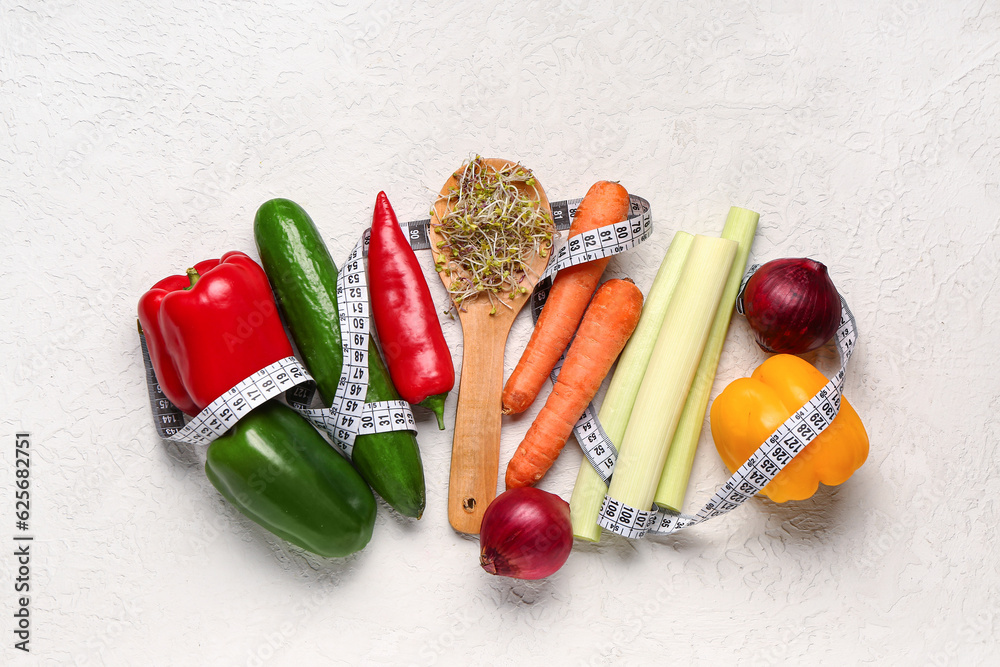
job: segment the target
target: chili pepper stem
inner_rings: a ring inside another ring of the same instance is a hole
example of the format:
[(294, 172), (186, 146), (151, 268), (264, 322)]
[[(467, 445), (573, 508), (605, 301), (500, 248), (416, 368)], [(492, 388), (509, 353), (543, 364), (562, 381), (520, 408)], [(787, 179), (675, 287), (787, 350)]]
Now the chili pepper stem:
[(440, 430), (445, 430), (445, 425), (443, 417), (443, 412), (444, 404), (448, 391), (435, 395), (430, 396), (417, 404), (432, 411), (436, 416), (438, 424)]
[(184, 288), (185, 290), (189, 290), (193, 288), (201, 277), (196, 268), (191, 267), (186, 270), (187, 277), (189, 278), (190, 284), (188, 287)]

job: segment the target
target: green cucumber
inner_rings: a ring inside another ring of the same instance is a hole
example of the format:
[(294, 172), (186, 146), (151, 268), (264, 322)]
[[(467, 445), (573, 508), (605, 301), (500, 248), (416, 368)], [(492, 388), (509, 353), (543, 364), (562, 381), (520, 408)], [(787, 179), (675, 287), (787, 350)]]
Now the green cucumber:
[[(320, 395), (327, 406), (332, 403), (340, 377), (343, 360), (336, 292), (337, 269), (322, 238), (310, 217), (298, 204), (286, 199), (272, 199), (262, 204), (255, 215), (254, 236), (263, 267), (271, 282), (279, 308), (307, 368), (316, 381)], [(411, 431), (397, 431), (389, 433), (364, 435), (357, 438), (353, 452), (353, 463), (360, 474), (389, 505), (404, 515), (419, 518), (425, 506), (425, 486), (423, 469), (415, 436)], [(366, 402), (399, 399), (374, 341), (369, 338), (369, 384)]]

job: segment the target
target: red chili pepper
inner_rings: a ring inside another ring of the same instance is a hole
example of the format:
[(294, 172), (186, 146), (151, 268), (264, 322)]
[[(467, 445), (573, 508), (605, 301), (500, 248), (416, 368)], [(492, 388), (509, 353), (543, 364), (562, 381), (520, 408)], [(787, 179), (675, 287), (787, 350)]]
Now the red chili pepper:
[(228, 252), (221, 258), (199, 262), (184, 275), (170, 276), (158, 282), (139, 299), (138, 317), (146, 339), (157, 380), (166, 396), (187, 414), (194, 415), (236, 384), (267, 365), (294, 354), (279, 317), (266, 275), (258, 264), (243, 252)]
[(369, 253), (369, 282), (374, 324), (381, 344), (392, 381), (401, 396), (410, 403), (420, 404), (434, 411), (440, 428), (444, 430), (443, 407), (446, 394), (454, 387), (455, 375), (451, 354), (444, 337), (430, 291), (417, 259), (402, 231), (387, 196), (381, 191), (377, 197), (372, 223)]

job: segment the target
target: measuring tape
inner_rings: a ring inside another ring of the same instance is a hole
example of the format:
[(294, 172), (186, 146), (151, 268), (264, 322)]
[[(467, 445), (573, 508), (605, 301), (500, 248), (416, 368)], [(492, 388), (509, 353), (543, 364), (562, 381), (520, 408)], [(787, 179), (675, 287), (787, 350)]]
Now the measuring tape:
[(286, 402), (317, 427), (329, 434), (334, 443), (350, 458), (357, 435), (417, 429), (410, 405), (403, 400), (364, 402), (368, 386), (368, 349), (370, 326), (367, 283), (363, 260), (370, 236), (367, 231), (352, 251), (337, 280), (338, 309), (342, 334), (344, 363), (332, 406), (328, 408), (308, 408), (316, 389), (315, 382), (303, 365), (292, 355), (259, 370), (224, 393), (184, 425), (185, 414), (167, 399), (156, 380), (144, 335), (139, 333), (146, 374), (147, 388), (156, 428), (161, 438), (174, 442), (193, 445), (207, 445), (223, 434), (251, 410), (284, 393)]
[[(326, 433), (349, 458), (358, 435), (416, 429), (415, 420), (408, 403), (402, 400), (367, 402), (370, 312), (367, 280), (363, 260), (367, 256), (371, 229), (367, 229), (354, 247), (337, 280), (338, 311), (342, 333), (343, 367), (332, 405), (326, 408), (310, 408), (316, 393), (315, 382), (303, 365), (294, 357), (288, 357), (257, 371), (226, 392), (185, 424), (186, 415), (164, 395), (156, 379), (144, 334), (139, 332), (149, 398), (157, 432), (164, 440), (191, 445), (207, 445), (223, 434), (248, 412), (283, 393), (286, 402)], [(633, 215), (625, 222), (597, 229), (575, 237), (562, 247), (539, 281), (546, 283), (532, 295), (532, 307), (540, 311), (552, 275), (561, 268), (622, 252), (647, 238), (652, 231), (648, 201), (631, 196)], [(401, 223), (405, 235), (414, 250), (430, 249), (429, 219)], [(582, 198), (550, 203), (557, 231), (568, 229)]]
[[(846, 367), (857, 343), (857, 323), (845, 300), (841, 297), (841, 319), (834, 339), (840, 360), (840, 368), (829, 382), (770, 435), (764, 442), (695, 515), (685, 515), (655, 506), (645, 510), (631, 507), (606, 495), (596, 522), (601, 526), (626, 538), (637, 539), (651, 533), (670, 534), (732, 511), (757, 494), (797, 455), (833, 421), (839, 412)], [(575, 426), (574, 433), (582, 445), (586, 439), (609, 445), (610, 441), (599, 427), (599, 422), (589, 407), (587, 412)], [(606, 482), (613, 473), (615, 454), (609, 463), (607, 458), (595, 459), (584, 446), (588, 459)], [(742, 296), (747, 280), (760, 265), (753, 265), (744, 276), (737, 300), (737, 310), (742, 314)]]
[[(164, 397), (155, 400), (169, 404), (158, 413), (155, 403), (153, 408), (158, 434), (167, 441), (195, 445), (207, 445), (222, 435), (251, 410), (296, 385), (312, 379), (294, 356), (289, 356), (262, 368), (236, 385), (213, 401), (183, 426), (183, 413)], [(156, 393), (162, 396), (155, 378), (144, 335), (140, 333), (147, 373), (147, 385), (152, 403), (154, 403), (154, 388), (149, 386), (149, 377), (153, 374)], [(164, 420), (163, 415), (170, 415), (170, 420)]]
[[(652, 233), (651, 209), (648, 200), (630, 194), (630, 214), (627, 220), (591, 230), (572, 237), (559, 249), (539, 280), (531, 296), (530, 304), (532, 321), (536, 323), (551, 288), (553, 274), (570, 266), (619, 254), (645, 241)], [(574, 434), (585, 455), (606, 484), (610, 480), (618, 452), (598, 420), (592, 402), (574, 426)], [(557, 229), (568, 229), (577, 212), (582, 198), (552, 203), (553, 217), (557, 222)], [(565, 358), (565, 351), (550, 374), (551, 382), (555, 383)]]
[(162, 439), (168, 440), (184, 428), (186, 416), (184, 412), (170, 401), (163, 392), (156, 378), (145, 337), (140, 326), (138, 327), (140, 346), (144, 364), (146, 382), (155, 428)]
[(301, 410), (302, 414), (315, 425), (329, 433), (337, 445), (350, 457), (352, 453), (356, 437), (363, 434), (388, 432), (396, 430), (415, 430), (415, 421), (409, 405), (405, 400), (365, 402), (369, 375), (368, 364), (370, 328), (369, 294), (363, 258), (367, 255), (370, 233), (368, 228), (353, 249), (345, 265), (338, 274), (337, 298), (342, 337), (343, 355), (342, 373), (330, 408)]
[[(627, 220), (587, 231), (570, 238), (558, 250), (540, 277), (531, 296), (530, 305), (533, 322), (537, 321), (551, 287), (552, 277), (557, 271), (582, 263), (613, 256), (626, 251), (647, 240), (652, 233), (652, 221), (649, 201), (634, 195), (629, 195), (631, 213)], [(568, 229), (576, 214), (582, 198), (551, 203), (556, 229)]]
[[(318, 427), (330, 433), (336, 443), (349, 455), (358, 432), (352, 429), (360, 421), (362, 429), (386, 429), (415, 428), (415, 422), (408, 404), (404, 401), (364, 403), (363, 398), (367, 390), (369, 313), (367, 281), (362, 259), (367, 256), (370, 237), (369, 228), (355, 247), (338, 277), (337, 294), (344, 349), (344, 368), (332, 406), (327, 409), (308, 409), (300, 407), (300, 411)], [(532, 312), (540, 312), (551, 283), (551, 276), (561, 269), (623, 252), (646, 240), (653, 231), (649, 202), (639, 197), (630, 196), (631, 215), (624, 221), (592, 230), (569, 239), (558, 251), (541, 276), (532, 297)], [(430, 249), (429, 227), (430, 219), (400, 223), (413, 250)], [(550, 203), (556, 230), (567, 230), (575, 217), (582, 198)], [(298, 401), (308, 403), (311, 398), (308, 389), (299, 391)]]

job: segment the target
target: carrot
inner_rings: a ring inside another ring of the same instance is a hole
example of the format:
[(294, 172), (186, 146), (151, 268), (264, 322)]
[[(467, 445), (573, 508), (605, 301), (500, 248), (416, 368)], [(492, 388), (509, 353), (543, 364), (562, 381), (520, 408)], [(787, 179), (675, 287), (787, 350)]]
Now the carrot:
[[(575, 332), (610, 258), (604, 258), (563, 269), (557, 273), (544, 306), (528, 343), (517, 365), (506, 383), (502, 397), (503, 415), (523, 412), (531, 405)], [(584, 232), (627, 219), (630, 206), (628, 193), (620, 184), (600, 180), (590, 188), (581, 203), (569, 231), (570, 238)]]
[(643, 299), (641, 292), (629, 279), (613, 279), (604, 283), (597, 291), (583, 318), (552, 391), (508, 465), (506, 473), (506, 489), (533, 485), (547, 472), (564, 446), (575, 424), (597, 392), (603, 380), (638, 323), (641, 312)]

